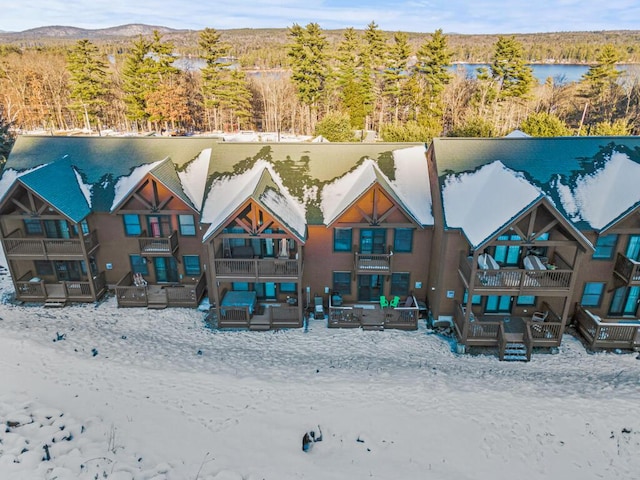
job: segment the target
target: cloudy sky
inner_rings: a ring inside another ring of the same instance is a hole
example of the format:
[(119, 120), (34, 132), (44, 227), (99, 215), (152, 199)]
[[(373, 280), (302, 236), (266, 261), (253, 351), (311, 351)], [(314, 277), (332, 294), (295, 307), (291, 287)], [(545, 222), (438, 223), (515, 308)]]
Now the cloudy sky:
[(399, 30), (417, 32), (431, 32), (440, 27), (447, 33), (523, 33), (532, 32), (640, 29), (640, 1), (636, 0), (404, 0), (235, 0), (83, 0), (10, 0), (3, 5), (0, 20), (0, 31), (20, 31), (41, 26), (60, 25), (88, 28), (102, 28), (132, 23), (141, 23), (175, 28), (200, 30), (205, 27), (220, 29), (243, 28), (283, 28), (296, 23), (303, 25), (315, 21), (324, 29), (349, 27), (362, 28), (373, 20), (384, 30)]

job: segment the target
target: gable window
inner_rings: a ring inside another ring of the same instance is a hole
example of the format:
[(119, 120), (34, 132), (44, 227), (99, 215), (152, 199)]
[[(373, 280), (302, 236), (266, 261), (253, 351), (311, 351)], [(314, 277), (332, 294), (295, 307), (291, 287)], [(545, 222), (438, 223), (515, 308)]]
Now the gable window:
[(27, 235), (41, 235), (43, 232), (43, 228), (41, 223), (39, 220), (25, 219), (24, 222), (25, 230)]
[(347, 295), (351, 294), (351, 272), (339, 272), (335, 271), (337, 272), (333, 272), (333, 292), (337, 292), (341, 294)]
[(184, 255), (183, 260), (185, 275), (190, 276), (195, 276), (200, 275), (201, 271), (200, 260), (198, 255)]
[(137, 236), (141, 234), (141, 228), (139, 216), (134, 214), (124, 214), (123, 218), (125, 233), (126, 236)]
[(132, 273), (136, 274), (137, 273), (144, 275), (148, 275), (148, 268), (147, 264), (146, 259), (139, 255), (129, 255)]
[(605, 282), (586, 282), (584, 288), (582, 298), (580, 304), (586, 307), (596, 307), (600, 305), (605, 285)]
[(617, 234), (608, 234), (610, 235), (599, 236), (596, 242), (595, 249), (592, 259), (612, 259), (616, 247), (618, 236)]
[(181, 236), (196, 236), (196, 231), (195, 220), (193, 215), (183, 214), (178, 215), (179, 228)]
[[(518, 266), (520, 259), (521, 246), (517, 245), (496, 245), (493, 256), (498, 263), (503, 266)], [(517, 241), (521, 240), (520, 236), (513, 234), (509, 235), (502, 235), (498, 237), (497, 241)]]
[(367, 254), (385, 254), (385, 247), (386, 229), (362, 229), (360, 232), (360, 253)]
[(390, 294), (396, 296), (405, 296), (409, 294), (409, 290), (410, 273), (393, 273), (391, 276), (391, 281)]
[(334, 228), (334, 251), (339, 252), (351, 252), (352, 248), (352, 229), (348, 228)]
[(394, 253), (410, 253), (412, 250), (412, 245), (413, 229), (407, 228), (396, 228), (394, 231), (394, 247), (393, 249)]

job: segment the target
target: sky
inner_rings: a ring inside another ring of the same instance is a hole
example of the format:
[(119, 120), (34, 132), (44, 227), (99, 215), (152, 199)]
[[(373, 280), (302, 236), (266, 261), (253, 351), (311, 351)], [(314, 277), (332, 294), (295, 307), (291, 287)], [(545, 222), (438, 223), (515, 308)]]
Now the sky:
[(42, 26), (59, 25), (95, 29), (134, 23), (198, 30), (208, 27), (221, 30), (239, 28), (284, 28), (296, 23), (304, 25), (314, 21), (326, 30), (347, 27), (364, 28), (373, 20), (384, 30), (428, 33), (440, 28), (446, 33), (480, 34), (485, 33), (525, 33), (567, 31), (586, 31), (639, 29), (640, 3), (636, 0), (535, 0), (478, 0), (474, 1), (452, 0), (260, 0), (245, 1), (219, 0), (191, 0), (185, 3), (172, 0), (91, 0), (31, 0), (27, 2), (13, 1), (3, 5), (0, 20), (0, 31), (21, 31)]

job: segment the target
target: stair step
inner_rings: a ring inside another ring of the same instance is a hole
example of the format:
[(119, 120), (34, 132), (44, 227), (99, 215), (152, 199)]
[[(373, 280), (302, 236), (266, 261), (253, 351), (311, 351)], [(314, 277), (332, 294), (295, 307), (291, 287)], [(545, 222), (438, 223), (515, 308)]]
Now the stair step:
[(65, 306), (66, 306), (66, 300), (64, 299), (47, 299), (46, 301), (45, 299), (44, 307), (47, 308), (61, 308)]
[(527, 362), (528, 360), (526, 356), (527, 355), (509, 355), (505, 354), (503, 357), (503, 361), (522, 361)]

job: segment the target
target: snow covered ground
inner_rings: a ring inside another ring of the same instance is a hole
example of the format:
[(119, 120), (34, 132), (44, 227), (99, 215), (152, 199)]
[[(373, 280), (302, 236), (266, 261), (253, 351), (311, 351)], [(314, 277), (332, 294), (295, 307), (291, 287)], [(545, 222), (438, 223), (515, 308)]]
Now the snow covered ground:
[[(118, 309), (112, 297), (96, 305), (75, 305), (60, 309), (15, 305), (9, 302), (12, 287), (5, 272), (0, 279), (0, 371), (0, 479), (26, 479), (197, 480), (378, 479), (636, 479), (640, 477), (640, 362), (636, 353), (587, 353), (578, 339), (566, 334), (558, 354), (535, 353), (530, 363), (500, 363), (495, 355), (456, 355), (454, 341), (421, 325), (416, 332), (341, 330), (327, 329), (323, 321), (312, 320), (308, 331), (248, 332), (222, 332), (207, 328), (202, 312), (185, 309)], [(303, 433), (320, 425), (324, 438), (305, 454), (300, 447)]]

